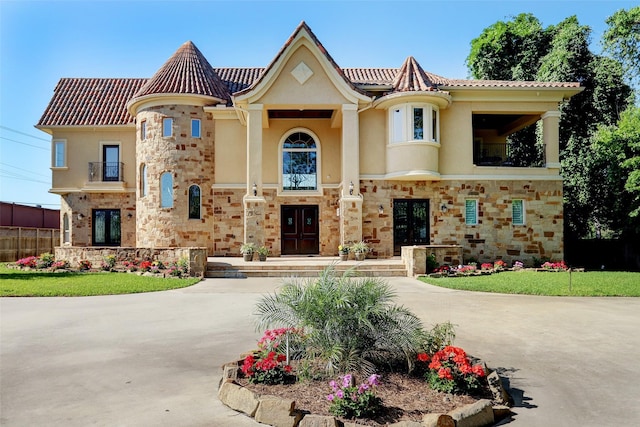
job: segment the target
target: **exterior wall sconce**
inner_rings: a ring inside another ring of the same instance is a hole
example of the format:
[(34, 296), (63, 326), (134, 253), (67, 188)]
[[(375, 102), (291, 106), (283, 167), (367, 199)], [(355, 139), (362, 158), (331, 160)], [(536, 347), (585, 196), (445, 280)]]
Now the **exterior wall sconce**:
[(349, 185), (349, 195), (353, 195), (354, 187), (354, 185), (352, 181), (351, 181)]
[(255, 182), (254, 181), (252, 188), (254, 197), (255, 196), (257, 196), (257, 186)]
[(443, 203), (440, 208), (441, 211), (443, 212), (447, 212), (448, 210), (447, 206)]
[(381, 215), (384, 214), (384, 208), (382, 204), (380, 204), (378, 208), (379, 215), (380, 213)]
[(130, 220), (133, 216), (132, 213), (128, 213), (127, 216)]
[(78, 220), (82, 220), (84, 217), (85, 216), (81, 213), (78, 213), (77, 216)]

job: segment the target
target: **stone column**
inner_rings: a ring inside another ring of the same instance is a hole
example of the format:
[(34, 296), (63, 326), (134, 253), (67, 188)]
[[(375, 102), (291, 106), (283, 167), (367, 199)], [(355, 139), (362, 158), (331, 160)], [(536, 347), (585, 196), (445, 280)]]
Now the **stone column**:
[[(340, 239), (341, 243), (348, 242), (353, 242), (362, 240), (362, 198), (359, 191), (360, 186), (359, 177), (359, 118), (356, 104), (342, 104), (342, 111), (342, 187), (340, 205)], [(350, 195), (350, 187), (353, 183), (353, 191)]]
[(543, 141), (545, 145), (545, 160), (547, 168), (560, 168), (559, 151), (559, 123), (560, 111), (548, 111), (541, 116), (543, 123)]
[[(264, 244), (265, 234), (264, 230), (265, 210), (265, 200), (262, 196), (262, 151), (263, 119), (262, 121), (263, 108), (263, 104), (250, 104), (248, 108), (247, 123), (247, 172), (246, 193), (243, 199), (244, 205), (244, 243), (252, 242), (258, 245)], [(256, 193), (254, 195), (254, 183)]]

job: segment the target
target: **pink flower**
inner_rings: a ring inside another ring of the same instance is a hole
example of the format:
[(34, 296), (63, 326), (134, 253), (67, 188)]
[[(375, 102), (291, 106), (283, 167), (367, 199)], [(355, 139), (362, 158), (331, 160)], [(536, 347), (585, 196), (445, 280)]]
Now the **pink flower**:
[(334, 400), (335, 396), (333, 394), (329, 394), (328, 396), (327, 394), (327, 400), (331, 402)]

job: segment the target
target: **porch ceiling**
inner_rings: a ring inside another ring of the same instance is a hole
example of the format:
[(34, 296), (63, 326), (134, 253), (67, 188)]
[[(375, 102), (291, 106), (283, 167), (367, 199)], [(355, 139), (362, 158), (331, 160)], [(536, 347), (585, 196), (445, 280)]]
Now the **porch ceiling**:
[(497, 130), (499, 136), (504, 136), (509, 135), (530, 125), (540, 120), (541, 114), (473, 114), (473, 118), (472, 121), (474, 129), (493, 129)]

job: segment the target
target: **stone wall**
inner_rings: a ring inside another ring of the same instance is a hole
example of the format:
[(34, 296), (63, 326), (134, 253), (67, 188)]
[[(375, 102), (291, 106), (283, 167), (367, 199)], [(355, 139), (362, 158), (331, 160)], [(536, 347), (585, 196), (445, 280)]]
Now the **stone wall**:
[[(211, 255), (214, 251), (214, 216), (213, 199), (214, 159), (214, 122), (210, 115), (204, 113), (202, 107), (179, 105), (151, 107), (141, 110), (137, 115), (136, 159), (137, 181), (137, 230), (136, 247), (180, 247), (191, 246), (206, 247)], [(173, 179), (173, 208), (161, 208), (161, 175), (165, 172), (171, 172)], [(199, 185), (201, 195), (200, 219), (190, 219), (188, 191), (191, 185)], [(173, 118), (173, 137), (162, 137), (163, 118)], [(191, 138), (191, 119), (201, 119), (201, 138)], [(147, 194), (142, 196), (140, 186), (142, 164), (147, 166)], [(140, 123), (146, 122), (146, 139), (140, 140)]]
[[(269, 246), (272, 256), (279, 256), (281, 252), (281, 205), (319, 205), (319, 224), (320, 244), (319, 251), (321, 255), (329, 256), (337, 255), (337, 250), (340, 240), (340, 220), (336, 213), (339, 203), (339, 189), (324, 189), (323, 196), (304, 195), (299, 197), (279, 196), (276, 190), (267, 188), (263, 190), (264, 203), (260, 198), (243, 200), (247, 190), (236, 188), (216, 189), (214, 193), (215, 237), (215, 242), (214, 252), (216, 256), (239, 256), (245, 233), (244, 227), (245, 203), (253, 216), (260, 224), (251, 224), (252, 228), (247, 234), (256, 244)], [(262, 208), (265, 212), (256, 212)]]
[(408, 276), (411, 277), (421, 274), (429, 273), (426, 268), (426, 264), (427, 257), (433, 254), (438, 265), (460, 265), (463, 261), (463, 247), (455, 245), (429, 245), (425, 246), (403, 246), (401, 252), (401, 257), (407, 269)]
[(121, 246), (136, 246), (135, 194), (130, 192), (125, 193), (70, 193), (61, 197), (60, 224), (60, 245), (64, 245), (64, 215), (68, 214), (70, 229), (70, 246), (92, 246), (92, 209), (120, 209), (121, 219)]
[(94, 268), (98, 268), (108, 255), (115, 255), (117, 263), (136, 260), (143, 261), (153, 261), (157, 260), (162, 262), (166, 265), (176, 262), (185, 256), (189, 261), (189, 275), (199, 277), (203, 276), (206, 270), (207, 258), (207, 249), (187, 247), (183, 248), (145, 248), (123, 247), (55, 247), (55, 256), (56, 260), (66, 260), (73, 266), (77, 266), (80, 260), (89, 260)]
[[(363, 180), (360, 190), (364, 197), (363, 208), (363, 238), (371, 243), (374, 250), (380, 253), (393, 253), (393, 199), (430, 199), (430, 244), (435, 245), (459, 245), (463, 247), (465, 260), (474, 258), (481, 262), (501, 258), (509, 263), (519, 260), (531, 263), (533, 257), (540, 258), (544, 256), (560, 261), (564, 256), (563, 238), (562, 181), (526, 181), (522, 180), (502, 181), (437, 181), (433, 182), (411, 181), (385, 181)], [(523, 199), (526, 212), (524, 226), (513, 225), (511, 218), (511, 199)], [(478, 199), (478, 225), (465, 225), (464, 209), (467, 198)], [(379, 212), (379, 205), (383, 206), (383, 214)]]

